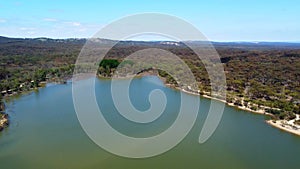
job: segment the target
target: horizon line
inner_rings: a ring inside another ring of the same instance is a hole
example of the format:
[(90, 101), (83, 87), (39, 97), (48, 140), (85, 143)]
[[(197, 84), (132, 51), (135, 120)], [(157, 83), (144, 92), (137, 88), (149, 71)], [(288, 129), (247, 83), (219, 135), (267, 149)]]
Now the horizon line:
[[(115, 39), (99, 38), (95, 38), (95, 39), (99, 39), (115, 41), (124, 41), (143, 42), (185, 42), (189, 41), (194, 42), (206, 42), (225, 43), (266, 43), (300, 43), (300, 39), (299, 41), (295, 41), (277, 40), (225, 40), (186, 40), (182, 41), (168, 40), (149, 40), (145, 39), (145, 40), (140, 39), (136, 40), (132, 39), (119, 40)], [(10, 36), (0, 35), (0, 37), (4, 38), (17, 39), (43, 39), (41, 38), (56, 40), (78, 39), (93, 39), (93, 37), (60, 37), (62, 38), (56, 37), (48, 37), (44, 36), (30, 37), (14, 37)]]

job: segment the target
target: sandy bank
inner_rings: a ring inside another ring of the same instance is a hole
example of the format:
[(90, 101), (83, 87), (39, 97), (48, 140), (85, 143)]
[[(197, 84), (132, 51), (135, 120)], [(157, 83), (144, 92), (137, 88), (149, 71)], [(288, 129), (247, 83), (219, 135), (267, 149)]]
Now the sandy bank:
[(287, 132), (300, 136), (300, 126), (298, 125), (293, 124), (295, 125), (293, 125), (288, 123), (287, 121), (283, 120), (275, 120), (277, 121), (272, 120), (268, 120), (265, 122), (272, 126)]
[(0, 114), (0, 131), (1, 131), (9, 125), (8, 116), (7, 114)]

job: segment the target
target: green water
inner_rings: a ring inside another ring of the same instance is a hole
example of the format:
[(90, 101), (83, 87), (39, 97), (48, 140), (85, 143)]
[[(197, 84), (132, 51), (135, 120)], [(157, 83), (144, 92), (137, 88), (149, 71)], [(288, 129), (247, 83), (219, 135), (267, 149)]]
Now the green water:
[[(165, 168), (216, 169), (238, 169), (299, 168), (300, 138), (291, 134), (283, 132), (264, 123), (265, 117), (234, 109), (226, 106), (221, 122), (213, 136), (204, 144), (198, 144), (198, 138), (210, 104), (210, 100), (202, 98), (198, 118), (192, 130), (182, 142), (170, 151), (155, 157), (144, 159), (131, 159), (115, 156), (103, 150), (91, 141), (82, 129), (76, 117), (72, 101), (71, 83), (64, 85), (50, 85), (36, 93), (32, 93), (7, 103), (7, 111), (11, 118), (11, 126), (0, 134), (0, 169), (80, 169), (113, 169), (117, 168), (124, 169), (152, 169)], [(136, 125), (125, 120), (118, 114), (112, 102), (109, 80), (96, 80), (96, 91), (98, 103), (106, 118), (117, 130), (128, 135), (140, 137), (153, 136), (167, 129), (176, 118), (178, 106), (180, 99), (180, 92), (164, 87), (157, 77), (144, 77), (133, 80), (130, 90), (130, 96), (134, 106), (138, 109), (145, 110), (149, 107), (148, 95), (151, 90), (159, 88), (164, 91), (168, 99), (166, 110), (162, 117), (153, 123)]]

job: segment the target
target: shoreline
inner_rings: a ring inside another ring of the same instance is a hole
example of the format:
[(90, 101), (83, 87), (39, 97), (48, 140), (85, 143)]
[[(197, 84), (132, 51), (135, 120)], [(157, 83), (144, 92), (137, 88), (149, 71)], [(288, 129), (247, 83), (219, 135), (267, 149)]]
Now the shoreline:
[[(299, 120), (300, 119), (300, 115), (297, 115), (297, 118), (290, 121), (280, 120), (266, 120), (265, 122), (269, 125), (273, 127), (281, 130), (295, 135), (300, 136), (300, 125), (297, 125), (293, 123), (295, 120)], [(261, 109), (256, 111), (251, 109), (244, 106), (237, 106), (232, 103), (229, 103), (224, 100), (223, 100), (206, 95), (201, 95), (197, 93), (190, 92), (183, 89), (176, 88), (176, 89), (191, 95), (202, 96), (202, 97), (210, 99), (215, 100), (222, 102), (231, 107), (232, 107), (248, 112), (267, 116), (274, 117), (274, 115), (269, 113), (267, 113), (263, 110)]]
[(207, 94), (202, 95), (199, 93), (194, 92), (185, 90), (186, 89), (182, 89), (178, 87), (172, 87), (172, 85), (168, 84), (164, 84), (168, 87), (176, 89), (181, 91), (187, 94), (188, 94), (196, 96), (200, 96), (205, 98), (214, 100), (224, 103), (229, 106), (232, 107), (242, 110), (257, 114), (269, 116), (273, 117), (275, 115), (266, 112), (262, 109), (256, 110), (256, 111), (244, 106), (238, 106), (233, 104), (235, 103), (229, 103), (225, 101), (227, 100), (223, 100), (212, 96), (206, 95)]
[(0, 102), (0, 132), (6, 128), (8, 127), (9, 123), (9, 119), (8, 114), (5, 113), (5, 106), (3, 100), (2, 102), (2, 97), (1, 95)]
[(300, 127), (299, 125), (295, 125), (287, 124), (285, 120), (266, 120), (265, 122), (268, 124), (273, 127), (281, 130), (295, 135), (300, 136)]
[(57, 81), (56, 80), (50, 81), (44, 81), (40, 82), (38, 87), (30, 88), (27, 90), (21, 91), (17, 91), (10, 93), (11, 94), (5, 93), (3, 96), (1, 92), (1, 97), (0, 102), (1, 100), (0, 111), (0, 132), (9, 127), (10, 123), (9, 116), (10, 116), (5, 110), (5, 105), (4, 100), (8, 101), (16, 99), (20, 97), (22, 97), (32, 93), (38, 91), (42, 88), (48, 87), (46, 86), (49, 84), (55, 84), (53, 85), (62, 84), (66, 84), (68, 80), (66, 79), (68, 78), (63, 78), (63, 80)]
[[(198, 92), (192, 91), (188, 91), (179, 87), (175, 86), (172, 84), (170, 84), (166, 83), (166, 79), (165, 78), (158, 75), (157, 73), (153, 72), (143, 72), (143, 73), (136, 75), (135, 78), (140, 78), (146, 76), (156, 76), (160, 78), (165, 86), (176, 90), (184, 92), (184, 93), (196, 96), (204, 97), (205, 98), (218, 101), (223, 103), (227, 105), (228, 106), (251, 113), (256, 114), (272, 117), (274, 117), (274, 115), (270, 113), (268, 113), (263, 109), (253, 110), (248, 107), (235, 105), (234, 103), (229, 103), (225, 100), (220, 99), (215, 97), (204, 94), (202, 95)], [(286, 132), (294, 134), (300, 137), (300, 125), (296, 125), (299, 129), (297, 130), (291, 128), (287, 128), (287, 126), (283, 127), (279, 120), (266, 120), (265, 122), (269, 125), (273, 126), (275, 128), (280, 129)], [(120, 79), (125, 79), (130, 77), (120, 77)], [(111, 77), (105, 77), (104, 78), (108, 79)], [(273, 121), (277, 122), (274, 125)], [(300, 116), (296, 115), (298, 116), (300, 120)], [(99, 74), (98, 77), (101, 77)]]
[[(238, 106), (233, 104), (235, 103), (229, 103), (225, 100), (224, 100), (211, 96), (205, 94), (201, 95), (200, 93), (186, 90), (172, 85), (173, 84), (168, 84), (163, 80), (164, 84), (168, 87), (184, 92), (184, 93), (196, 96), (204, 97), (205, 98), (218, 101), (223, 103), (231, 107), (245, 111), (251, 113), (267, 116), (272, 117), (274, 117), (274, 115), (270, 113), (268, 113), (263, 109), (253, 110), (249, 108), (244, 106)], [(300, 115), (296, 115), (296, 119), (291, 120), (288, 124), (283, 125), (284, 121), (282, 120), (266, 120), (265, 122), (269, 125), (273, 127), (284, 131), (295, 135), (300, 136), (300, 125), (297, 125), (293, 123), (296, 120), (300, 120)], [(161, 79), (165, 79), (164, 78), (159, 76)], [(293, 125), (294, 127), (294, 128), (292, 127)]]
[[(165, 78), (160, 76), (154, 72), (144, 72), (133, 77), (136, 78), (141, 78), (147, 76), (156, 76), (160, 78), (165, 86), (176, 90), (184, 92), (184, 93), (205, 98), (218, 101), (223, 103), (227, 105), (228, 106), (241, 110), (251, 113), (274, 117), (274, 115), (270, 113), (266, 113), (264, 109), (253, 110), (248, 107), (235, 105), (234, 103), (229, 103), (225, 100), (220, 99), (215, 97), (204, 94), (201, 95), (199, 92), (192, 91), (188, 91), (182, 88), (166, 83), (166, 79)], [(292, 124), (284, 125), (284, 121), (280, 120), (266, 120), (265, 122), (269, 125), (274, 127), (275, 128), (280, 129), (287, 132), (300, 136), (300, 125), (294, 125), (299, 128), (298, 129), (294, 129), (289, 126)], [(0, 114), (0, 130), (1, 132), (4, 128), (8, 127), (9, 123), (8, 116), (10, 115), (3, 113), (5, 114)], [(47, 85), (44, 86), (35, 88), (34, 90), (31, 90), (24, 92), (19, 93), (16, 95), (22, 95), (27, 93), (27, 94), (46, 86)], [(102, 77), (101, 75), (97, 75), (96, 77), (102, 79), (111, 79), (111, 77)], [(52, 83), (56, 85), (57, 84), (66, 84), (64, 83), (51, 82), (47, 81), (49, 82), (44, 82), (42, 83), (48, 84)], [(122, 79), (127, 79), (132, 77), (116, 77)], [(16, 94), (12, 94), (4, 97), (11, 97), (15, 95)], [(296, 115), (298, 116), (296, 117), (300, 119), (300, 115)]]
[(0, 113), (0, 133), (2, 131), (9, 126), (9, 123), (8, 114), (2, 113)]

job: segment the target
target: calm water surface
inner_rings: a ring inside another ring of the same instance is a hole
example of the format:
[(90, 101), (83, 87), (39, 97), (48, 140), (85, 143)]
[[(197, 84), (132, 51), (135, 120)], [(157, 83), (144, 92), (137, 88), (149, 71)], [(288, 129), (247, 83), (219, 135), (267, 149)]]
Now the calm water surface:
[[(83, 131), (76, 117), (72, 100), (71, 84), (64, 85), (51, 85), (36, 92), (19, 98), (7, 103), (7, 111), (11, 118), (11, 126), (0, 134), (0, 169), (9, 169), (83, 169), (151, 169), (181, 168), (200, 169), (215, 168), (226, 169), (235, 169), (299, 168), (300, 142), (300, 137), (283, 132), (264, 123), (265, 117), (234, 109), (226, 106), (221, 122), (213, 136), (205, 144), (198, 144), (198, 138), (210, 104), (210, 100), (202, 98), (198, 118), (192, 130), (184, 140), (174, 148), (166, 153), (155, 157), (144, 159), (129, 159), (116, 156), (104, 151), (92, 142)], [(134, 79), (131, 85), (130, 94), (133, 105), (140, 110), (145, 110), (149, 108), (148, 95), (150, 91), (157, 88), (164, 91), (168, 99), (166, 110), (160, 118), (152, 123), (146, 124), (136, 124), (128, 121), (119, 115), (112, 102), (109, 80), (96, 80), (96, 91), (98, 102), (107, 120), (118, 131), (131, 136), (142, 137), (147, 137), (155, 135), (167, 129), (175, 119), (180, 101), (180, 92), (164, 87), (157, 77), (144, 77), (139, 79)]]

